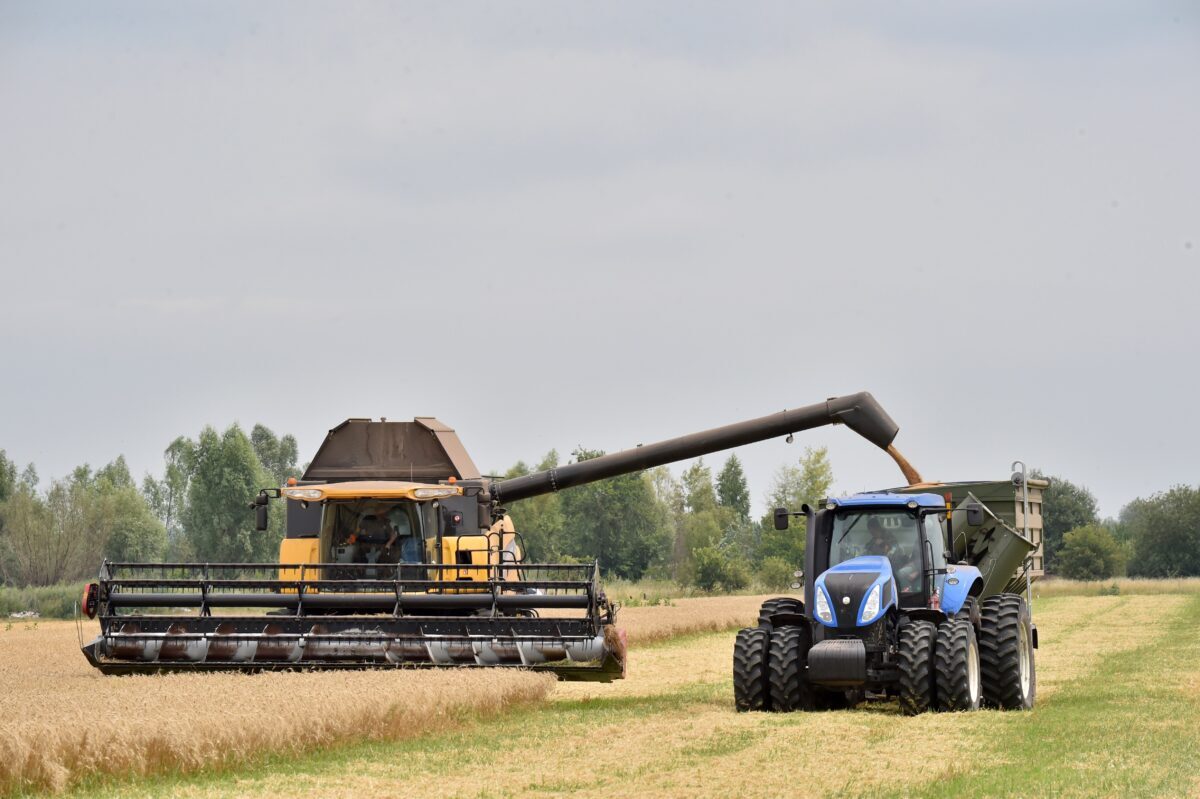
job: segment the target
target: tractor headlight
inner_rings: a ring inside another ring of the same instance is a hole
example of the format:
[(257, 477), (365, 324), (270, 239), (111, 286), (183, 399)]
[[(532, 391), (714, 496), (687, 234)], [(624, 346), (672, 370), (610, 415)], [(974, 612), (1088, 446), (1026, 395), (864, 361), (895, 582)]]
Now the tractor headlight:
[(881, 584), (876, 584), (869, 593), (862, 612), (862, 623), (872, 622), (880, 613), (881, 599)]
[(823, 590), (819, 585), (816, 590), (816, 600), (815, 598), (816, 614), (818, 619), (828, 624), (833, 624), (833, 617), (830, 606)]

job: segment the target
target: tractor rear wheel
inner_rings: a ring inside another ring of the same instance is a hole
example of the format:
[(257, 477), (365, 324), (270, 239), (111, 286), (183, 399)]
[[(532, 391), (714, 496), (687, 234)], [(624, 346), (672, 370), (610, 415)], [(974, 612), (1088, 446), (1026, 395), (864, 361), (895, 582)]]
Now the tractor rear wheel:
[(966, 618), (955, 618), (939, 625), (935, 654), (936, 690), (937, 710), (942, 711), (973, 711), (979, 709), (982, 696), (981, 687), (980, 655), (973, 625)]
[(776, 597), (764, 601), (761, 606), (758, 617), (758, 627), (768, 630), (772, 630), (771, 617), (777, 613), (786, 613), (803, 614), (804, 606), (801, 600), (790, 597)]
[(981, 624), (979, 641), (984, 701), (988, 706), (1006, 709), (1032, 709), (1036, 698), (1036, 674), (1032, 641), (1032, 623), (1027, 603), (1021, 595), (1005, 593), (984, 599), (981, 608)]
[(960, 610), (955, 614), (955, 618), (966, 618), (977, 630), (981, 623), (981, 615), (978, 599), (973, 596), (968, 596)]
[(774, 630), (771, 634), (769, 662), (769, 692), (771, 709), (778, 712), (809, 711), (817, 709), (818, 705), (814, 689), (806, 680), (804, 674), (808, 651), (811, 645), (811, 633), (806, 627), (786, 626)]
[(899, 699), (901, 711), (906, 715), (913, 716), (930, 710), (934, 703), (935, 685), (933, 663), (936, 634), (936, 628), (931, 621), (911, 621), (900, 629), (898, 650), (900, 672)]
[(738, 631), (733, 654), (733, 677), (735, 705), (738, 712), (770, 710), (770, 701), (768, 671), (770, 632), (756, 628), (746, 628)]

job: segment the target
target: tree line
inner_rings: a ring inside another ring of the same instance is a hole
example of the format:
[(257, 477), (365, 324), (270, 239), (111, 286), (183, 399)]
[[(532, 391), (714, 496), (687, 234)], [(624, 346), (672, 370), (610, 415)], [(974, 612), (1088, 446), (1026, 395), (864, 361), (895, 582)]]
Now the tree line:
[(134, 481), (123, 456), (96, 470), (85, 464), (42, 489), (33, 464), (21, 469), (0, 449), (0, 577), (4, 584), (21, 587), (50, 585), (94, 577), (103, 558), (119, 562), (187, 561), (228, 562), (274, 562), (277, 558), (283, 523), (282, 514), (275, 514), (269, 532), (257, 532), (247, 505), (260, 488), (279, 484), (298, 474), (296, 441), (292, 435), (277, 436), (263, 424), (255, 425), (248, 436), (236, 423), (222, 432), (206, 426), (196, 438), (178, 437), (165, 449), (163, 474)]
[[(165, 448), (163, 472), (135, 481), (123, 456), (96, 470), (84, 465), (43, 487), (33, 464), (20, 468), (0, 449), (0, 579), (5, 585), (40, 586), (92, 577), (103, 558), (118, 561), (274, 562), (283, 533), (284, 513), (271, 514), (270, 530), (258, 533), (246, 504), (262, 487), (280, 485), (300, 472), (296, 439), (257, 423), (248, 434), (236, 423), (221, 431), (207, 426), (194, 438), (179, 436)], [(752, 579), (784, 588), (803, 565), (805, 534), (802, 521), (786, 531), (775, 531), (770, 515), (754, 516), (750, 487), (737, 454), (729, 455), (716, 472), (701, 458), (677, 476), (666, 466), (515, 502), (507, 509), (524, 538), (529, 559), (536, 562), (599, 561), (606, 577), (668, 580), (709, 590), (742, 588)], [(1100, 519), (1092, 492), (1060, 476), (1051, 476), (1043, 500), (1045, 566), (1048, 573), (1092, 581), (1116, 576), (1167, 577), (1200, 575), (1200, 487), (1178, 486), (1128, 503), (1116, 518)], [(799, 506), (830, 494), (834, 479), (826, 448), (807, 449), (796, 463), (779, 467), (763, 497), (766, 508)], [(502, 477), (513, 477), (559, 466), (559, 454), (552, 450), (533, 466), (518, 461)], [(577, 461), (601, 456), (603, 451), (578, 448), (570, 456)]]
[(1081, 580), (1098, 580), (1118, 576), (1157, 578), (1200, 576), (1200, 486), (1178, 485), (1144, 498), (1137, 498), (1124, 506), (1116, 518), (1099, 518), (1095, 496), (1087, 489), (1060, 476), (1051, 476), (1035, 471), (1033, 476), (1051, 480), (1043, 498), (1045, 566), (1048, 573)]

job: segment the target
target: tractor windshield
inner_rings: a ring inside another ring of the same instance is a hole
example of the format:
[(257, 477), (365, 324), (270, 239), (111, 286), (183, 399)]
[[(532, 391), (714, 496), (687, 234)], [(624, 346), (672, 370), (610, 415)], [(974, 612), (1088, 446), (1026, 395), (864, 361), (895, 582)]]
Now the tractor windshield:
[(829, 565), (833, 566), (856, 557), (868, 555), (881, 555), (889, 558), (899, 594), (919, 595), (922, 590), (922, 564), (920, 546), (920, 522), (912, 513), (890, 510), (848, 510), (835, 515)]

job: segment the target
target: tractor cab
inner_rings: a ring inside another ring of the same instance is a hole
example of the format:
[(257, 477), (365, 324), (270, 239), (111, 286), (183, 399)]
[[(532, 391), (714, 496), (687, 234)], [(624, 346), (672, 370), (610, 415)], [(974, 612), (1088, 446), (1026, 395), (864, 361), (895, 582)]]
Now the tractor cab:
[[(841, 575), (858, 570), (887, 572), (899, 607), (928, 607), (932, 596), (941, 594), (946, 566), (945, 508), (941, 498), (931, 494), (912, 497), (894, 494), (861, 494), (848, 498), (827, 500), (814, 519), (819, 544), (813, 551), (809, 573), (820, 575), (831, 568)], [(882, 557), (882, 561), (863, 560)], [(814, 609), (819, 601), (814, 594)]]
[(818, 510), (808, 510), (810, 527), (805, 572), (818, 576), (805, 587), (805, 604), (830, 635), (845, 634), (872, 625), (887, 616), (889, 611), (930, 609), (952, 614), (958, 611), (972, 590), (978, 591), (973, 567), (947, 564), (948, 518), (944, 499), (936, 494), (865, 493), (843, 498), (828, 498)]

